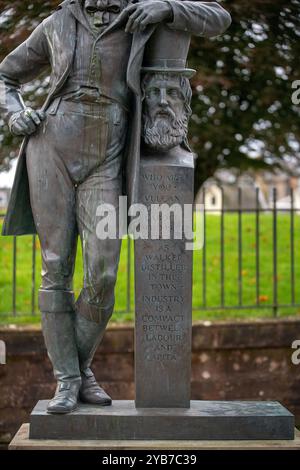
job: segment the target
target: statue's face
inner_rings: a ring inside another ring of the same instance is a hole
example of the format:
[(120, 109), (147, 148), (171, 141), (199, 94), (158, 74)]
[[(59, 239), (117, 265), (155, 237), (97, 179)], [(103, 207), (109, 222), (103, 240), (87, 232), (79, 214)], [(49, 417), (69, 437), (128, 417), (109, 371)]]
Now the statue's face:
[(185, 138), (187, 133), (187, 129), (188, 119), (186, 102), (182, 92), (180, 77), (173, 75), (168, 75), (154, 74), (151, 78), (146, 79), (144, 86), (144, 108), (143, 112), (144, 116), (144, 131), (143, 135), (145, 143), (152, 148), (159, 150), (167, 150), (181, 144)]
[(180, 86), (180, 81), (178, 77), (170, 75), (168, 79), (161, 77), (153, 77), (148, 84), (147, 88), (145, 90), (145, 105), (148, 111), (149, 117), (154, 120), (156, 117), (161, 118), (173, 117), (182, 115), (184, 111), (184, 101)]

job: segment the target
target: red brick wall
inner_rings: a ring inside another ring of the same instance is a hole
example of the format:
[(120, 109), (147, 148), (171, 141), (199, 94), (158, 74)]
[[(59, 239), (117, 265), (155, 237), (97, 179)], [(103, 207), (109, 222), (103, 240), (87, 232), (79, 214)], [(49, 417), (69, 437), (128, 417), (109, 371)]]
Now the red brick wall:
[[(296, 414), (298, 424), (300, 424), (300, 366), (293, 365), (291, 361), (291, 344), (296, 339), (300, 339), (300, 320), (269, 321), (225, 323), (197, 323), (193, 327), (192, 380), (192, 398), (218, 400), (247, 399), (278, 400)], [(39, 399), (48, 399), (53, 394), (55, 387), (50, 363), (47, 357), (41, 332), (37, 329), (0, 329), (0, 338), (6, 342), (7, 350), (7, 365), (0, 365), (0, 442), (9, 441), (22, 423), (28, 421), (29, 413)], [(134, 399), (134, 375), (133, 328), (129, 326), (111, 326), (107, 331), (105, 338), (95, 357), (94, 370), (99, 381), (115, 399)]]

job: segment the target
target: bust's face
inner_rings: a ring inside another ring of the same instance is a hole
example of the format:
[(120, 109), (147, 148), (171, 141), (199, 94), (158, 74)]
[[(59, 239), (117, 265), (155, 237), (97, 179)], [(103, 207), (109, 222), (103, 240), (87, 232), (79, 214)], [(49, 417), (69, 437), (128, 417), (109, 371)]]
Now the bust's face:
[(179, 77), (171, 75), (169, 77), (159, 76), (154, 76), (148, 83), (145, 89), (145, 106), (150, 118), (154, 120), (157, 117), (164, 119), (182, 115), (184, 111), (184, 99), (181, 90)]
[(180, 77), (172, 74), (161, 74), (157, 73), (152, 76), (146, 76), (142, 86), (144, 90), (143, 127), (143, 137), (146, 144), (152, 149), (166, 151), (182, 143), (186, 137), (188, 121), (187, 108), (185, 98), (182, 92)]

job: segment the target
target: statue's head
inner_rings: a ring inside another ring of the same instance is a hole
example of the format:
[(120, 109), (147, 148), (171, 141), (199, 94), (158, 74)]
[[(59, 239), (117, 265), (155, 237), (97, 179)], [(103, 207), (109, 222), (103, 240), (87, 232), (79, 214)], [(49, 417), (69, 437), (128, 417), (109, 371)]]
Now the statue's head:
[(178, 145), (182, 144), (187, 137), (188, 127), (188, 123), (191, 112), (190, 106), (192, 93), (188, 78), (182, 74), (162, 73), (147, 73), (142, 80), (143, 104), (143, 137), (144, 141), (150, 148), (165, 151)]

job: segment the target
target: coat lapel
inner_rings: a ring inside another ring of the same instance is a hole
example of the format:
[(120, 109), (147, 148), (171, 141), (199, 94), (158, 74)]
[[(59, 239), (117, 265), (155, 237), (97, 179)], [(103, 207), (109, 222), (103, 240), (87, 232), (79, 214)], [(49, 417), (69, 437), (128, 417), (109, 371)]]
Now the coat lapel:
[[(76, 43), (76, 22), (75, 18), (68, 8), (72, 6), (68, 2), (64, 2), (63, 14), (60, 17), (60, 21), (52, 22), (48, 22), (45, 26), (45, 33), (47, 36), (52, 55), (52, 63), (54, 78), (53, 85), (42, 107), (43, 110), (46, 110), (55, 94), (62, 88), (69, 74), (73, 59)], [(15, 235), (32, 234), (36, 233), (35, 225), (31, 208), (27, 170), (26, 163), (26, 149), (28, 138), (25, 138), (22, 143), (19, 155), (16, 173), (6, 216), (2, 230), (2, 235)]]
[(141, 71), (145, 46), (148, 40), (153, 33), (157, 25), (150, 25), (144, 32), (134, 33), (131, 51), (127, 69), (127, 85), (133, 92), (135, 97), (133, 105), (133, 114), (128, 147), (126, 170), (126, 182), (128, 201), (129, 205), (139, 202), (138, 195), (138, 191), (140, 159), (141, 128), (142, 114), (142, 102), (140, 81)]
[[(69, 18), (62, 18), (62, 21), (54, 29), (51, 36), (55, 42), (54, 47), (55, 54), (61, 62), (67, 64), (65, 71), (61, 74), (55, 88), (60, 89), (63, 84), (71, 66), (76, 44), (76, 10), (81, 6), (75, 1), (71, 3), (67, 0), (61, 4)], [(144, 32), (137, 32), (133, 34), (132, 46), (127, 69), (127, 84), (134, 93), (140, 94), (140, 72), (143, 59), (144, 47), (156, 28), (156, 25), (149, 25)], [(124, 9), (120, 14), (101, 35), (101, 37), (110, 33), (121, 27), (126, 27), (127, 15)], [(130, 4), (132, 0), (128, 3)]]
[(67, 4), (63, 9), (63, 14), (60, 16), (59, 21), (53, 21), (48, 23), (45, 28), (45, 32), (47, 35), (52, 54), (52, 65), (54, 77), (54, 82), (52, 87), (43, 106), (43, 110), (46, 110), (52, 99), (60, 90), (64, 84), (69, 74), (72, 65), (76, 44), (76, 19), (72, 12), (72, 8), (76, 8), (76, 4)]
[(129, 58), (127, 70), (127, 83), (130, 88), (135, 94), (140, 95), (140, 76), (145, 46), (147, 42), (155, 30), (157, 25), (149, 25), (144, 32), (137, 32), (133, 34), (133, 38), (130, 56)]

